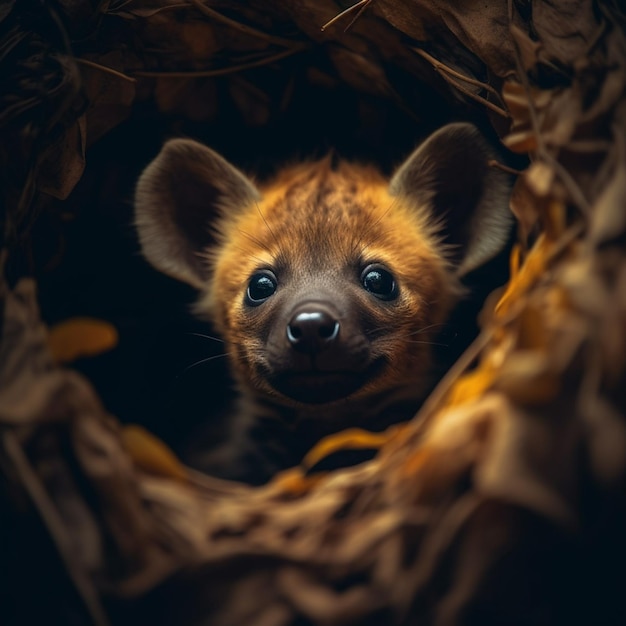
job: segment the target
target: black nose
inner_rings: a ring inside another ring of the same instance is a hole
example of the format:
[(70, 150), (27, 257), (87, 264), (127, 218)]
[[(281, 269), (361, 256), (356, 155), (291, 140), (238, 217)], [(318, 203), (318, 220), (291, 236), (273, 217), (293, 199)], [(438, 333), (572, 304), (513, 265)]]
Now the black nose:
[(301, 309), (295, 313), (287, 326), (287, 337), (290, 343), (295, 350), (312, 354), (318, 353), (331, 345), (338, 337), (340, 325), (333, 315), (327, 310), (319, 306)]

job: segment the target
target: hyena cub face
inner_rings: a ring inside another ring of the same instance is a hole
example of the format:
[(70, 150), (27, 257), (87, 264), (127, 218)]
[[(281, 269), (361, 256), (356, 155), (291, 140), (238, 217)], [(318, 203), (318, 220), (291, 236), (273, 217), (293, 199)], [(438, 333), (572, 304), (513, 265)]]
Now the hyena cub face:
[(340, 162), (334, 167), (329, 158), (284, 169), (270, 184), (257, 186), (216, 153), (192, 140), (170, 140), (140, 178), (136, 198), (136, 221), (144, 255), (157, 269), (196, 286), (201, 292), (197, 310), (209, 316), (225, 341), (232, 368), (241, 387), (252, 396), (322, 417), (336, 414), (331, 407), (347, 411), (352, 402), (364, 407), (385, 397), (418, 398), (423, 394), (431, 365), (429, 342), (445, 319), (460, 290), (458, 276), (482, 264), (501, 249), (507, 238), (511, 220), (508, 208), (509, 176), (488, 166), (495, 153), (477, 130), (469, 124), (452, 124), (437, 132), (412, 154), (388, 182), (374, 168)]
[(233, 365), (239, 380), (257, 392), (282, 403), (316, 405), (359, 398), (410, 386), (413, 392), (421, 388), (429, 367), (427, 344), (432, 325), (442, 320), (455, 287), (437, 245), (436, 236), (425, 220), (412, 214), (402, 202), (389, 195), (387, 183), (375, 169), (341, 163), (333, 170), (329, 159), (286, 169), (240, 212), (235, 211), (216, 223), (221, 237), (210, 253), (210, 284), (199, 308), (209, 312), (233, 354)]

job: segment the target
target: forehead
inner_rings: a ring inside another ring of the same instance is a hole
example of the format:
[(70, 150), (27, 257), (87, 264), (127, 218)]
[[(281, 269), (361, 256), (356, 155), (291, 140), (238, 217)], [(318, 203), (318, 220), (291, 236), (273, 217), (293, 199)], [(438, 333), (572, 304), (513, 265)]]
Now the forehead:
[(345, 164), (334, 171), (327, 162), (302, 165), (282, 172), (276, 180), (263, 187), (261, 201), (223, 219), (219, 225), (220, 243), (208, 252), (213, 271), (206, 301), (221, 321), (237, 318), (243, 305), (242, 296), (254, 272), (264, 269), (273, 270), (280, 283), (309, 288), (309, 278), (329, 284), (333, 288), (347, 289), (356, 285), (355, 278), (367, 263), (381, 262), (390, 269), (402, 288), (404, 302), (440, 300), (446, 267), (426, 212), (404, 204), (388, 194), (386, 181), (376, 169)]
[(332, 169), (329, 158), (318, 162), (301, 164), (284, 170), (273, 180), (261, 188), (262, 201), (247, 210), (238, 221), (238, 229), (253, 233), (261, 246), (275, 256), (280, 252), (291, 257), (312, 255), (321, 259), (325, 256), (339, 254), (351, 248), (357, 238), (363, 238), (369, 228), (375, 228), (377, 220), (382, 221), (386, 210), (394, 201), (386, 192), (386, 181), (375, 168), (344, 163), (340, 163), (336, 169)]
[(433, 245), (415, 210), (410, 210), (388, 193), (386, 180), (376, 168), (341, 162), (336, 168), (331, 167), (330, 158), (318, 162), (301, 164), (284, 170), (272, 181), (261, 187), (262, 200), (239, 214), (228, 218), (222, 226), (223, 244), (218, 260), (218, 266), (227, 256), (231, 272), (234, 262), (242, 279), (254, 268), (283, 266), (296, 273), (327, 267), (333, 270), (362, 261), (391, 262), (404, 258), (403, 266), (413, 265), (407, 258), (431, 254)]
[(386, 182), (375, 168), (341, 163), (336, 169), (332, 169), (328, 159), (314, 163), (302, 164), (284, 171), (266, 187), (262, 189), (263, 197), (262, 208), (268, 219), (284, 224), (289, 223), (292, 228), (298, 229), (305, 225), (322, 229), (332, 224), (358, 224), (374, 211), (377, 206), (389, 199), (386, 195)]

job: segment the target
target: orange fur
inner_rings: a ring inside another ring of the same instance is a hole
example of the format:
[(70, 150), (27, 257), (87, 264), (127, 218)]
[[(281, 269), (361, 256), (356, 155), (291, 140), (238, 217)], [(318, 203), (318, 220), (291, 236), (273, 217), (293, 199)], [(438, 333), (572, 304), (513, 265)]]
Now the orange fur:
[(170, 139), (139, 179), (135, 199), (138, 235), (145, 257), (160, 271), (191, 284), (201, 292), (196, 311), (210, 319), (222, 337), (241, 394), (231, 416), (229, 438), (200, 464), (206, 471), (261, 483), (277, 470), (295, 464), (321, 436), (353, 425), (375, 429), (412, 416), (433, 381), (433, 340), (461, 292), (460, 277), (492, 258), (506, 243), (512, 220), (507, 206), (511, 183), (509, 175), (489, 167), (497, 152), (473, 125), (458, 122), (438, 130), (413, 152), (388, 181), (376, 168), (343, 162), (334, 165), (331, 157), (282, 169), (269, 183), (257, 186), (212, 149), (189, 139)]
[[(276, 394), (258, 375), (253, 364), (263, 346), (245, 308), (243, 297), (250, 277), (255, 271), (282, 263), (294, 274), (307, 274), (317, 267), (328, 270), (345, 268), (352, 263), (382, 262), (395, 276), (400, 288), (400, 297), (394, 305), (381, 307), (374, 300), (371, 304), (379, 324), (387, 330), (384, 347), (391, 364), (377, 379), (368, 382), (355, 396), (363, 396), (406, 385), (423, 389), (432, 363), (428, 343), (435, 332), (424, 328), (435, 327), (443, 322), (459, 290), (427, 213), (399, 198), (390, 196), (386, 179), (374, 167), (342, 163), (334, 171), (327, 159), (287, 168), (268, 184), (261, 187), (262, 199), (231, 215), (223, 215), (218, 224), (219, 244), (209, 251), (212, 280), (205, 296), (198, 304), (197, 311), (210, 316), (228, 345), (234, 346), (237, 354), (232, 363), (239, 380), (252, 381), (270, 396)], [(355, 274), (355, 291), (361, 289)]]

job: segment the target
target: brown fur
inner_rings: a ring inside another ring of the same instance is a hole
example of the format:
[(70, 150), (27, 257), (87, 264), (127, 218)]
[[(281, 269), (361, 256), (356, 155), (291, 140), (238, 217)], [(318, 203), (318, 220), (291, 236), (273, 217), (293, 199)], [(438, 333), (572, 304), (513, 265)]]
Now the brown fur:
[[(231, 441), (209, 460), (208, 469), (222, 475), (261, 482), (277, 469), (295, 463), (319, 437), (351, 425), (374, 427), (412, 415), (430, 382), (432, 366), (431, 342), (460, 293), (459, 273), (474, 269), (498, 251), (506, 239), (510, 221), (507, 203), (510, 185), (508, 176), (487, 166), (495, 153), (474, 127), (462, 123), (443, 128), (414, 152), (389, 182), (373, 167), (341, 162), (335, 167), (329, 158), (285, 168), (270, 182), (258, 187), (216, 153), (192, 140), (172, 140), (141, 176), (136, 193), (137, 226), (144, 254), (158, 269), (196, 286), (201, 292), (196, 311), (210, 319), (224, 340), (232, 370), (243, 396), (234, 417)], [(301, 312), (327, 315), (337, 332), (329, 343), (305, 350), (289, 336)], [(370, 264), (379, 264), (392, 275), (397, 287), (392, 298), (381, 298), (366, 288), (362, 274)], [(267, 270), (276, 279), (275, 292), (257, 304), (245, 297), (254, 275)], [(260, 457), (263, 444), (273, 447), (268, 464), (258, 461), (251, 479), (244, 458)], [(261, 439), (242, 433), (262, 430)]]
[[(252, 314), (246, 309), (243, 298), (250, 276), (259, 268), (288, 268), (289, 275), (302, 276), (315, 271), (354, 274), (354, 297), (361, 299), (374, 319), (374, 325), (389, 330), (376, 349), (389, 356), (389, 364), (381, 374), (353, 395), (353, 399), (407, 385), (423, 390), (431, 364), (429, 342), (448, 312), (459, 289), (426, 211), (417, 211), (403, 200), (389, 196), (387, 182), (375, 168), (345, 163), (332, 170), (329, 158), (317, 162), (301, 164), (282, 171), (273, 181), (261, 188), (262, 200), (218, 222), (219, 244), (210, 250), (211, 280), (205, 296), (197, 305), (198, 312), (209, 316), (228, 345), (234, 347), (236, 355), (232, 362), (237, 379), (271, 396), (278, 395), (258, 373), (255, 363), (264, 359), (264, 349), (261, 328), (271, 322), (272, 308), (265, 305)], [(398, 302), (382, 305), (362, 290), (358, 282), (359, 267), (375, 261), (381, 262), (392, 271), (401, 287)]]

